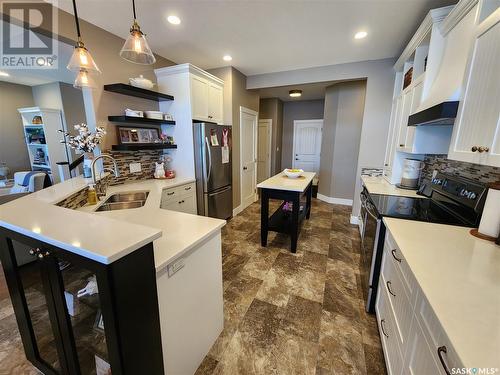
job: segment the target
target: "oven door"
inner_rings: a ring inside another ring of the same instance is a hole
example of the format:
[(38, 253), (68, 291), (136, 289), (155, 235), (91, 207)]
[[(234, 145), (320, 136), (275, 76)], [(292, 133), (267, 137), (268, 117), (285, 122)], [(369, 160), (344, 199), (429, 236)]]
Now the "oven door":
[(365, 308), (367, 312), (374, 312), (374, 307), (380, 270), (382, 250), (379, 245), (381, 237), (382, 240), (386, 229), (378, 215), (375, 207), (367, 198), (364, 202), (362, 199), (362, 217), (364, 221), (363, 230), (361, 241), (361, 278), (363, 290), (366, 297), (366, 304)]

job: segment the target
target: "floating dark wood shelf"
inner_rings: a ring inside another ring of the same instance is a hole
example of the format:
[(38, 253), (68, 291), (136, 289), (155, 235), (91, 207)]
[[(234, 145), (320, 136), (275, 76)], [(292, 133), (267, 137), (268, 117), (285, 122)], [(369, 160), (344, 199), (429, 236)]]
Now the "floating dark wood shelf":
[(171, 149), (176, 149), (177, 145), (166, 144), (158, 143), (146, 144), (148, 143), (140, 143), (134, 144), (130, 143), (132, 144), (126, 144), (112, 145), (112, 150), (115, 151), (129, 151), (148, 150)]
[(146, 89), (141, 88), (132, 86), (127, 84), (119, 83), (104, 85), (104, 90), (117, 93), (141, 98), (155, 101), (159, 102), (164, 101), (170, 101), (175, 100), (173, 96)]
[(153, 125), (175, 125), (176, 123), (175, 121), (165, 120), (154, 119), (142, 117), (138, 117), (128, 116), (120, 115), (122, 116), (108, 116), (108, 121), (113, 122), (125, 123), (130, 124)]

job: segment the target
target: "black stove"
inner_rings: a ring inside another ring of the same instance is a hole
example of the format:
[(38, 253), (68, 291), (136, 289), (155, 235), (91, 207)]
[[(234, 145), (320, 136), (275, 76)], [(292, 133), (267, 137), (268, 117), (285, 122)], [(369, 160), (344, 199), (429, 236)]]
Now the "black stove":
[(414, 198), (410, 197), (374, 194), (369, 194), (368, 199), (375, 209), (379, 216), (383, 216), (436, 223), (474, 227), (478, 226), (484, 204), (486, 193), (486, 187), (474, 181), (458, 177), (438, 173), (429, 183), (431, 190), (431, 197)]
[(421, 191), (430, 192), (423, 198), (374, 194), (370, 194), (365, 188), (361, 194), (361, 252), (362, 258), (361, 277), (364, 291), (367, 297), (366, 302), (366, 311), (373, 313), (374, 309), (386, 230), (382, 217), (388, 217), (470, 227), (478, 227), (486, 195), (487, 188), (475, 181), (465, 179), (455, 176), (437, 173)]

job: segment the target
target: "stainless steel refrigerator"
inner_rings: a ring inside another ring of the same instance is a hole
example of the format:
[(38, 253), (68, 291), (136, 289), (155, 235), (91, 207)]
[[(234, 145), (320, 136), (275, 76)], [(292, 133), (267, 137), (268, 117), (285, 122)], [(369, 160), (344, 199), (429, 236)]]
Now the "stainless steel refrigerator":
[(232, 154), (231, 127), (207, 122), (194, 122), (193, 124), (195, 163), (197, 194), (197, 210), (199, 215), (207, 216), (216, 218), (225, 219), (232, 217)]

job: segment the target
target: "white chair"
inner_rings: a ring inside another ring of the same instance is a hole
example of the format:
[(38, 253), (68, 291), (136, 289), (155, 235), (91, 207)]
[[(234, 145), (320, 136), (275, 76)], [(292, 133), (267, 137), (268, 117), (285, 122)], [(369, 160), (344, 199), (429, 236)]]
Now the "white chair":
[(29, 183), (25, 186), (23, 185), (26, 175), (32, 172), (15, 172), (14, 175), (14, 186), (10, 190), (10, 194), (30, 192), (31, 193), (35, 192), (39, 190), (42, 190), (44, 185), (44, 181), (46, 174), (42, 172), (33, 174), (31, 176), (29, 179)]

